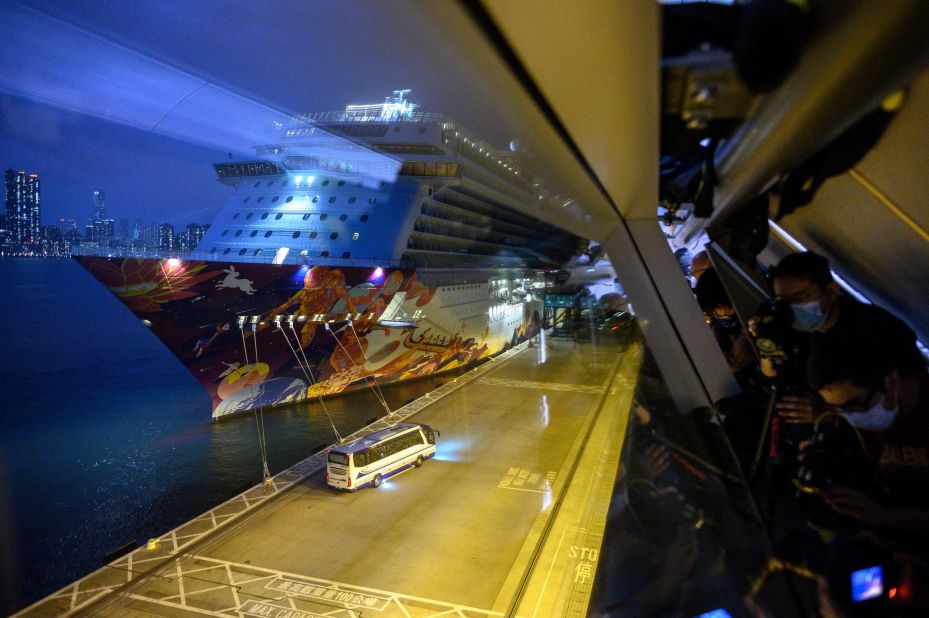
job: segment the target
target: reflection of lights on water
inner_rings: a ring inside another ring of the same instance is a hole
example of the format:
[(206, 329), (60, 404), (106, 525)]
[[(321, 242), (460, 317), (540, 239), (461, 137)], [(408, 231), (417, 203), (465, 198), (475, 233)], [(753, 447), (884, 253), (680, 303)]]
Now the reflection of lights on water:
[(539, 364), (544, 364), (547, 360), (547, 353), (546, 346), (545, 333), (544, 329), (540, 329), (539, 338), (540, 343), (538, 349), (538, 360)]
[(543, 394), (541, 400), (540, 410), (541, 414), (541, 419), (543, 427), (547, 428), (549, 424), (549, 409), (547, 401), (547, 395)]
[(462, 461), (465, 459), (464, 454), (466, 445), (463, 441), (454, 439), (448, 440), (443, 440), (437, 445), (434, 459), (441, 461)]

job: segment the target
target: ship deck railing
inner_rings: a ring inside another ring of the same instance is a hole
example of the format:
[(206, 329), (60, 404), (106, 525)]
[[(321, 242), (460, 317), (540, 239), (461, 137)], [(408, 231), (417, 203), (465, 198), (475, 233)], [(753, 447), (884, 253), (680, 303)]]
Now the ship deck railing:
[(140, 249), (113, 247), (74, 247), (71, 256), (89, 256), (111, 258), (164, 259), (172, 259), (196, 261), (242, 263), (293, 265), (330, 265), (346, 267), (369, 267), (414, 268), (414, 264), (408, 261), (391, 259), (324, 257), (289, 255), (281, 262), (274, 262), (274, 255), (258, 256), (232, 254), (226, 255), (201, 251)]
[(402, 114), (395, 114), (387, 116), (373, 113), (353, 112), (337, 111), (339, 112), (317, 112), (302, 114), (295, 116), (298, 121), (314, 123), (314, 124), (340, 122), (338, 123), (365, 122), (382, 122), (391, 123), (414, 122), (434, 122), (451, 124), (443, 114), (424, 112), (416, 112), (408, 115)]

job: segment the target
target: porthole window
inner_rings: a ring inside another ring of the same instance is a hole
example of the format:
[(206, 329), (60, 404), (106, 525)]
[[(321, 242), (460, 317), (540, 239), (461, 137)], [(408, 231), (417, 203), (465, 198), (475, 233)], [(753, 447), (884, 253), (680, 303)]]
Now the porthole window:
[(246, 216), (247, 221), (248, 220), (252, 218), (254, 214), (254, 213), (249, 212)]
[(312, 239), (318, 238), (317, 237), (318, 233), (315, 231), (311, 231), (309, 234), (309, 238)]
[(241, 213), (238, 212), (234, 214), (233, 219), (233, 220), (238, 219)]
[(271, 236), (272, 235), (272, 231), (271, 230), (267, 230), (264, 236), (267, 238)]
[(223, 253), (224, 255), (228, 255), (230, 253), (231, 249), (232, 248), (226, 248)]
[(326, 214), (321, 214), (320, 216), (320, 220), (323, 221), (325, 221), (328, 217), (328, 215)]
[(276, 220), (280, 220), (283, 216), (283, 213), (278, 213), (275, 218)]
[(350, 252), (346, 251), (347, 252), (343, 252), (342, 257), (348, 259), (346, 258), (350, 258), (351, 254)]
[(361, 222), (365, 222), (367, 221), (369, 217), (367, 214), (364, 214), (360, 216), (360, 220)]
[(246, 196), (243, 200), (243, 203), (248, 203), (250, 200), (250, 196)]
[(334, 232), (330, 234), (330, 239), (334, 240), (338, 238), (338, 232)]
[(339, 218), (340, 221), (346, 221), (348, 216), (345, 214), (341, 214)]
[(264, 196), (259, 196), (256, 201), (258, 203), (262, 202), (264, 198)]
[(217, 252), (217, 248), (215, 247), (214, 247), (210, 250), (210, 254), (215, 254)]
[(255, 237), (257, 235), (258, 231), (259, 230), (254, 230), (250, 233), (250, 237)]
[(225, 237), (228, 234), (229, 230), (227, 229), (222, 232), (221, 237)]
[(260, 186), (260, 181), (256, 181), (258, 182), (255, 182), (254, 187), (256, 188)]
[(321, 186), (329, 186), (327, 185), (331, 182), (328, 180), (329, 179), (325, 180), (321, 183)]
[(328, 257), (329, 255), (329, 251), (322, 251), (320, 255), (322, 257)]
[(338, 187), (342, 187), (345, 185), (345, 181), (343, 180), (339, 180), (337, 184)]
[(329, 203), (333, 203), (336, 202), (336, 196), (331, 196), (328, 200)]
[(279, 199), (279, 196), (274, 196), (271, 201), (272, 203), (276, 203)]
[(261, 255), (262, 251), (263, 250), (259, 248), (254, 251), (253, 256), (257, 256)]
[(289, 203), (293, 200), (293, 196), (291, 195), (286, 198), (285, 203)]
[(360, 236), (361, 235), (357, 232), (354, 232), (352, 235), (352, 240), (359, 240)]
[(299, 238), (300, 234), (299, 230), (292, 233), (292, 238), (296, 239)]
[(348, 203), (352, 204), (356, 202), (357, 200), (358, 199), (354, 196), (348, 198)]
[(264, 220), (269, 216), (269, 213), (264, 213), (261, 215), (261, 219)]
[(247, 249), (243, 248), (239, 251), (239, 254), (240, 256), (245, 254)]
[(303, 220), (308, 220), (310, 217), (311, 216), (310, 213), (307, 213), (303, 215)]
[(243, 230), (237, 230), (234, 236), (237, 237), (241, 236)]
[(318, 203), (319, 201), (319, 196), (317, 195), (318, 196), (314, 196), (312, 200), (313, 203)]
[(267, 187), (271, 187), (272, 186), (274, 181), (268, 181), (267, 186)]
[(282, 181), (280, 186), (283, 187), (285, 187), (287, 184), (287, 180), (283, 180), (285, 181)]

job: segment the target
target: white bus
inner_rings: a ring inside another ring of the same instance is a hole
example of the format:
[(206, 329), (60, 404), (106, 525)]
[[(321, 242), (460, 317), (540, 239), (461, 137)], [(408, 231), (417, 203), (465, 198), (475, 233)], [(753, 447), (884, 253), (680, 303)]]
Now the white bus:
[(336, 447), (329, 452), (327, 466), (326, 483), (334, 488), (356, 491), (367, 486), (377, 487), (386, 479), (411, 467), (420, 467), (425, 460), (434, 456), (436, 449), (436, 431), (426, 425), (411, 423), (399, 423), (392, 427), (374, 432), (352, 442)]

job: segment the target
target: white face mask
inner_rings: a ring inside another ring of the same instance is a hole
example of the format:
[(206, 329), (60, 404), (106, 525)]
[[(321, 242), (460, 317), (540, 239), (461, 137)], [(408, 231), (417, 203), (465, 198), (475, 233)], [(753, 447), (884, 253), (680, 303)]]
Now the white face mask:
[(884, 430), (890, 427), (897, 417), (899, 410), (899, 402), (895, 403), (891, 409), (887, 409), (883, 407), (883, 397), (881, 397), (874, 407), (862, 412), (845, 413), (844, 416), (852, 426), (860, 429), (878, 431)]

